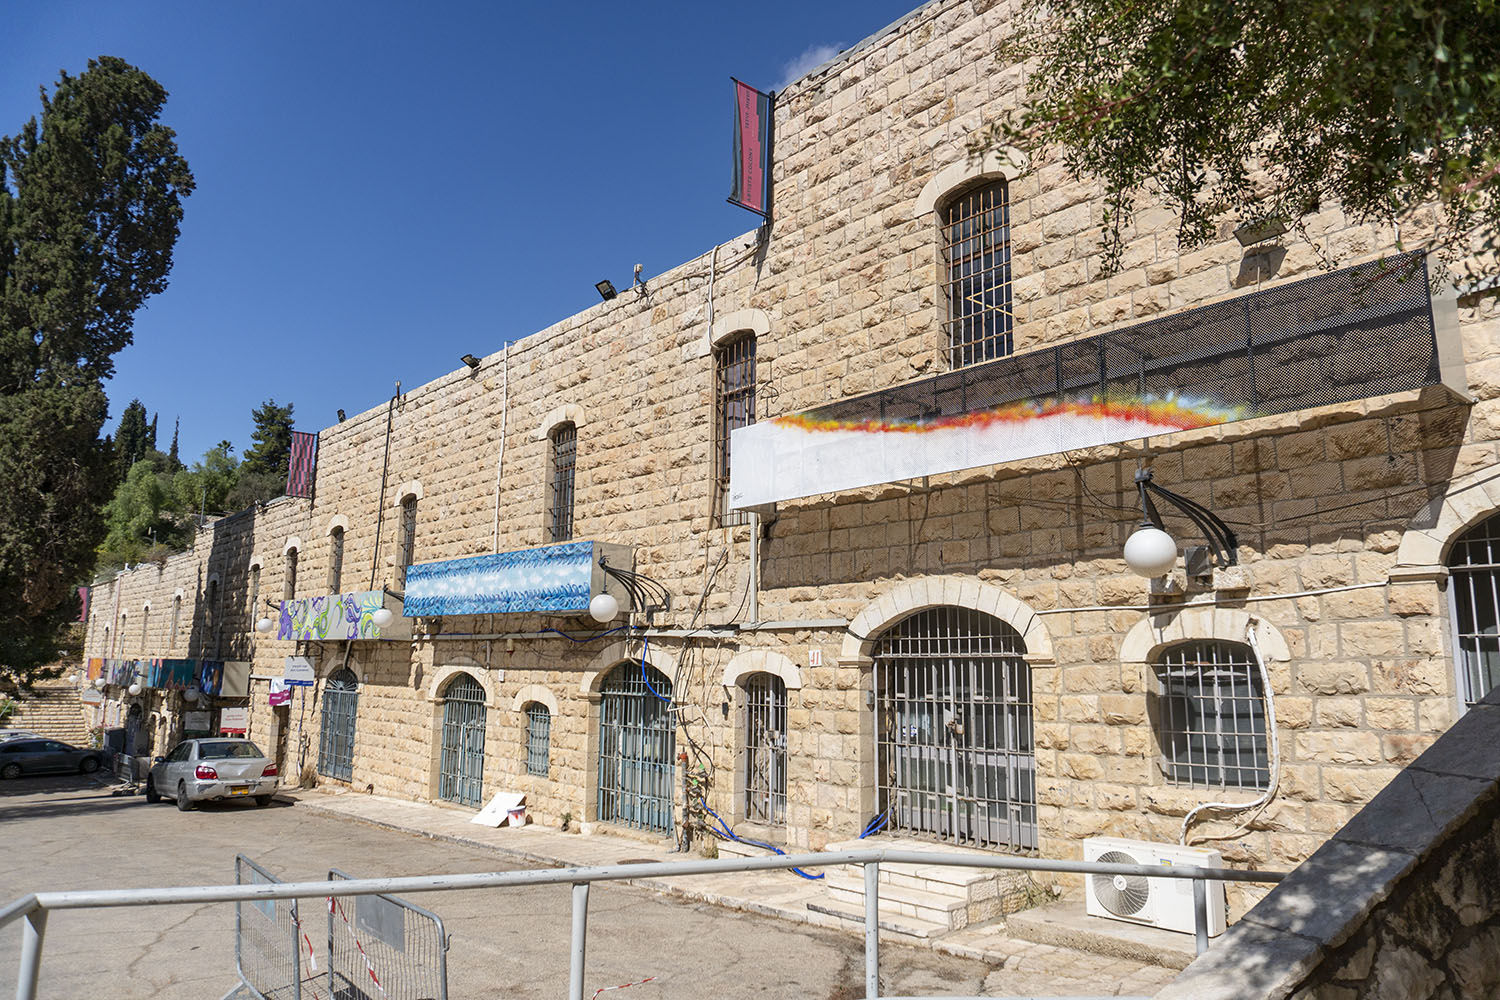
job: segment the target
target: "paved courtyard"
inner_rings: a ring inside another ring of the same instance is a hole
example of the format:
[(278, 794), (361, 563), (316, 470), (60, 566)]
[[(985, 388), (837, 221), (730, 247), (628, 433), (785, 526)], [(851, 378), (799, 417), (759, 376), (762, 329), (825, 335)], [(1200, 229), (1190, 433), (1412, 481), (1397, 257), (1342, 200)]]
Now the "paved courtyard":
[[(386, 829), (284, 800), (262, 810), (243, 804), (209, 806), (184, 815), (167, 803), (149, 807), (140, 796), (113, 796), (100, 778), (25, 778), (0, 785), (0, 903), (34, 890), (222, 883), (233, 880), (233, 855), (244, 852), (284, 879), (322, 879), (331, 865), (365, 876), (506, 870), (536, 865), (485, 848)], [(856, 935), (665, 896), (640, 886), (597, 885), (591, 897), (587, 990), (657, 977), (620, 995), (622, 1000), (680, 997), (811, 997), (849, 1000), (863, 995), (862, 939)], [(229, 904), (55, 913), (49, 921), (40, 996), (60, 1000), (91, 997), (220, 998), (233, 984), (233, 907)], [(450, 933), (450, 997), (463, 998), (566, 996), (570, 900), (567, 886), (530, 889), (428, 894), (411, 898), (442, 916)], [(1002, 961), (980, 961), (887, 943), (882, 950), (883, 992), (891, 995), (1050, 996), (1152, 992), (1171, 977), (1167, 970), (1037, 945), (1017, 947)], [(14, 923), (0, 931), (0, 991), (15, 980), (20, 931)]]

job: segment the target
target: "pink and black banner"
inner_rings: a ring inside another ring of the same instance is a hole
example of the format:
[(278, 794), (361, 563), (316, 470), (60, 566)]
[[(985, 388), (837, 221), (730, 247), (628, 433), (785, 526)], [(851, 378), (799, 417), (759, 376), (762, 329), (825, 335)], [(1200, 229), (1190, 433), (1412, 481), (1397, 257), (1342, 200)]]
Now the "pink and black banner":
[(761, 92), (737, 80), (733, 80), (735, 92), (735, 114), (733, 144), (733, 181), (731, 193), (727, 200), (762, 216), (769, 221), (771, 214), (770, 185), (772, 137), (772, 96)]
[(313, 497), (318, 439), (317, 433), (291, 431), (291, 447), (286, 495), (294, 497)]

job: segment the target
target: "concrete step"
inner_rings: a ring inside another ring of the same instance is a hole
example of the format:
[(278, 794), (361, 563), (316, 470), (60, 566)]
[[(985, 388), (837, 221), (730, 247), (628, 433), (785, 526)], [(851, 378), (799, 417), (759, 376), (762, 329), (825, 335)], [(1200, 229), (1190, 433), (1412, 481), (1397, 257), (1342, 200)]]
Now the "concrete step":
[(1011, 914), (1005, 920), (1007, 932), (1012, 938), (1182, 970), (1195, 958), (1194, 936), (1124, 921), (1088, 916), (1082, 899), (1065, 899), (1060, 902)]
[[(947, 933), (951, 930), (945, 925), (913, 918), (886, 914), (883, 910), (879, 918), (878, 925), (882, 932), (891, 934), (898, 942), (903, 938), (911, 939), (911, 943), (928, 942)], [(826, 926), (864, 927), (863, 907), (851, 908), (845, 905), (828, 903), (808, 902), (806, 906), (809, 912), (831, 919), (824, 921), (811, 921)]]
[[(944, 926), (949, 929), (958, 929), (968, 925), (968, 902), (963, 899), (901, 886), (881, 885), (879, 897), (881, 915), (891, 914)], [(865, 903), (865, 891), (862, 877), (830, 873), (825, 880), (831, 904), (839, 908), (862, 913)]]

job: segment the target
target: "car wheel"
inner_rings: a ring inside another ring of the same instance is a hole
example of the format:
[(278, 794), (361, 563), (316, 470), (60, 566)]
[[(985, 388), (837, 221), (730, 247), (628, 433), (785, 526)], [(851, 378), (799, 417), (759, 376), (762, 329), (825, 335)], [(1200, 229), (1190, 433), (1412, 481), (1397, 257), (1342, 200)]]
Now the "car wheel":
[(85, 757), (80, 764), (80, 771), (85, 774), (89, 774), (98, 770), (100, 766), (100, 762), (98, 758), (92, 757)]
[(152, 780), (148, 778), (145, 788), (145, 801), (149, 804), (155, 804), (161, 802), (161, 796), (157, 791)]
[(267, 807), (272, 801), (275, 796), (268, 794), (264, 795), (259, 795), (255, 797), (255, 802), (258, 807)]
[(22, 771), (19, 764), (13, 762), (0, 767), (0, 778), (8, 779), (20, 778)]
[(190, 811), (193, 807), (193, 803), (189, 798), (185, 783), (179, 783), (176, 796), (176, 802), (177, 808), (181, 811)]

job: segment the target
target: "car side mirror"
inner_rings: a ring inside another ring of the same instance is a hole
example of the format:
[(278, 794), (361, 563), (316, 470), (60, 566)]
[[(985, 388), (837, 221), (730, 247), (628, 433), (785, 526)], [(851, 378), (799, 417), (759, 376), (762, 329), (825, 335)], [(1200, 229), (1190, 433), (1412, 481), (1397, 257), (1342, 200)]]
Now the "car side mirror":
[(153, 759), (153, 763), (161, 763), (165, 761), (165, 756), (155, 756)]

